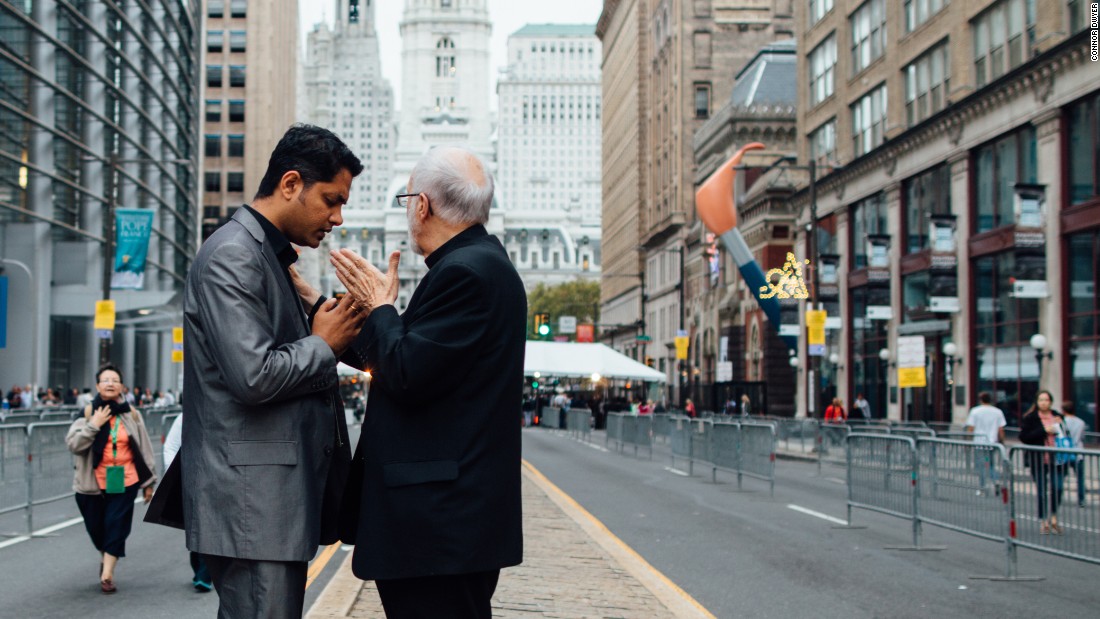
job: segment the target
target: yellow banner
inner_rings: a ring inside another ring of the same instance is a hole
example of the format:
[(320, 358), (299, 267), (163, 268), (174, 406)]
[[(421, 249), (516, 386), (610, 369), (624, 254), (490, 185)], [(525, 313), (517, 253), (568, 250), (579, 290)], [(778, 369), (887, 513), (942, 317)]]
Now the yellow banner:
[(183, 363), (183, 327), (174, 327), (172, 330), (172, 342), (173, 340), (171, 358), (173, 363)]
[(182, 350), (173, 350), (171, 355), (173, 359), (171, 359), (173, 363), (182, 363), (184, 359), (184, 354)]
[(824, 329), (827, 317), (827, 310), (806, 310), (806, 325), (811, 328), (816, 327)]
[(686, 336), (675, 336), (676, 358), (678, 360), (686, 360), (688, 357), (688, 352), (690, 339)]
[(906, 388), (927, 387), (925, 367), (916, 367), (914, 368), (898, 368), (898, 386), (901, 388)]
[(819, 327), (811, 326), (808, 329), (808, 345), (825, 345), (826, 341), (825, 330), (823, 326)]
[(174, 327), (172, 331), (172, 340), (173, 344), (183, 344), (183, 327)]
[(94, 327), (95, 330), (113, 330), (115, 327), (116, 313), (114, 300), (104, 300), (96, 302), (95, 306)]

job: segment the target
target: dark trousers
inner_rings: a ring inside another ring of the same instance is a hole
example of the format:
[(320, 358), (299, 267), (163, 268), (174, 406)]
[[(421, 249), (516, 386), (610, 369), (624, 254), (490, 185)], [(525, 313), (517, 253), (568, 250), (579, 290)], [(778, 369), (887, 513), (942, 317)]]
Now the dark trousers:
[(491, 600), (499, 578), (499, 570), (481, 573), (375, 581), (387, 619), (491, 619)]
[(193, 572), (193, 581), (200, 582), (211, 584), (211, 579), (209, 571), (201, 553), (190, 552), (190, 562)]
[(136, 484), (119, 494), (109, 494), (103, 493), (96, 495), (75, 494), (75, 498), (87, 531), (96, 549), (119, 558), (125, 557), (125, 543), (131, 531), (136, 496), (138, 488)]
[(1031, 467), (1031, 474), (1036, 484), (1038, 516), (1041, 520), (1047, 518), (1049, 507), (1049, 514), (1056, 516), (1061, 503), (1067, 464), (1053, 465), (1045, 462), (1040, 465)]
[(303, 613), (306, 576), (308, 564), (304, 562), (284, 562), (251, 560), (203, 554), (203, 558), (213, 578), (213, 584), (219, 596), (218, 619), (300, 619)]

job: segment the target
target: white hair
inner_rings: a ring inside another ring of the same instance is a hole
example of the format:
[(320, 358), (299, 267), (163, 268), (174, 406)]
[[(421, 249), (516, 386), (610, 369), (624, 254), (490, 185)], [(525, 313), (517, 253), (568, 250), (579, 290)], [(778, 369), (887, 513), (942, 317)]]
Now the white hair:
[(465, 147), (445, 146), (432, 148), (418, 161), (411, 174), (413, 181), (412, 191), (423, 192), (430, 198), (433, 210), (441, 219), (451, 224), (485, 224), (488, 220), (494, 192), (494, 179), (484, 163), (475, 153)]

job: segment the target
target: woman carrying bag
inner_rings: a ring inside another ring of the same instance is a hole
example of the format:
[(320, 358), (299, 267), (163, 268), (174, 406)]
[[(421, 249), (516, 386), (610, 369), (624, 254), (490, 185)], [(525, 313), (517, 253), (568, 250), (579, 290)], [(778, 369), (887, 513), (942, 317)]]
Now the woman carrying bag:
[(123, 387), (120, 370), (112, 365), (104, 365), (96, 374), (97, 395), (82, 417), (74, 421), (67, 434), (67, 444), (74, 457), (74, 489), (77, 504), (92, 542), (102, 556), (98, 576), (102, 593), (114, 593), (116, 589), (113, 580), (117, 560), (125, 556), (125, 542), (131, 530), (136, 494), (141, 488), (146, 504), (150, 501), (157, 478), (152, 444), (139, 411), (129, 405), (123, 397)]
[[(1064, 533), (1057, 520), (1057, 511), (1062, 499), (1063, 487), (1067, 466), (1062, 455), (1048, 452), (1027, 452), (1026, 463), (1035, 482), (1041, 534)], [(1051, 447), (1065, 447), (1062, 437), (1068, 437), (1061, 413), (1052, 408), (1053, 396), (1049, 391), (1043, 390), (1038, 393), (1036, 402), (1021, 419), (1019, 438), (1022, 443), (1029, 445)]]

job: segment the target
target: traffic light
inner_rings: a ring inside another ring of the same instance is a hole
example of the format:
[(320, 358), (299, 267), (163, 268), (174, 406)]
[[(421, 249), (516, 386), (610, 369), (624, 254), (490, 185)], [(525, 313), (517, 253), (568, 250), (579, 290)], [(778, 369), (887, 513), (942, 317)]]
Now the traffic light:
[(550, 318), (550, 314), (541, 312), (534, 315), (534, 326), (536, 334), (541, 337), (548, 337), (551, 333)]

